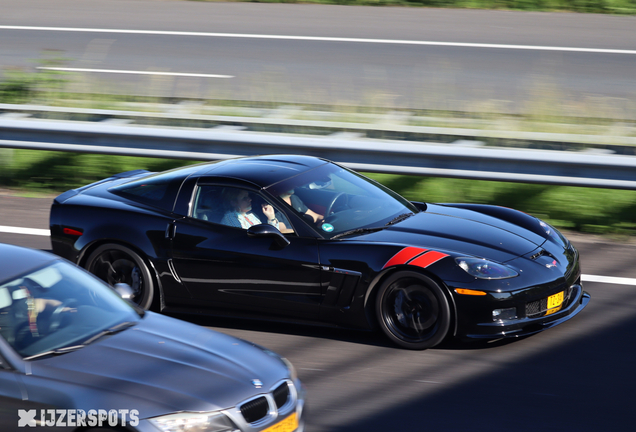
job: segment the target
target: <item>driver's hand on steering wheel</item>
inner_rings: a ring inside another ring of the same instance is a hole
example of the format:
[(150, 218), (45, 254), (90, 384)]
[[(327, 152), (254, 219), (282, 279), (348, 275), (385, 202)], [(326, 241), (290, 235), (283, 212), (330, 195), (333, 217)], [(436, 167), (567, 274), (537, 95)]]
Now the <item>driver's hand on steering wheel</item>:
[(315, 212), (310, 209), (309, 209), (304, 213), (307, 215), (311, 216), (316, 224), (320, 224), (324, 219), (324, 216)]
[[(58, 306), (62, 304), (62, 302), (58, 300), (51, 299), (35, 298), (35, 303), (38, 313), (42, 312), (48, 307), (56, 308)], [(65, 307), (61, 312), (77, 312), (77, 309), (72, 307)]]

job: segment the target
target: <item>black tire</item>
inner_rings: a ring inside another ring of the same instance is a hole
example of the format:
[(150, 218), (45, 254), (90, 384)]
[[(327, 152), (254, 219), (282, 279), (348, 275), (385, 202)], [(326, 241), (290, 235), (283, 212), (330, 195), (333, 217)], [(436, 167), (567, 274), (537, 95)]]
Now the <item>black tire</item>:
[(113, 287), (117, 283), (127, 283), (133, 289), (133, 295), (130, 300), (135, 303), (140, 307), (147, 310), (153, 306), (154, 294), (154, 283), (149, 269), (144, 260), (135, 252), (124, 246), (116, 244), (104, 244), (93, 251), (90, 255), (86, 262), (85, 268), (92, 273)]
[(448, 301), (442, 288), (430, 278), (418, 273), (409, 271), (396, 273), (388, 278), (378, 291), (376, 299), (376, 314), (379, 325), (385, 334), (396, 344), (406, 349), (420, 350), (433, 347), (440, 343), (446, 336), (450, 328), (451, 315)]

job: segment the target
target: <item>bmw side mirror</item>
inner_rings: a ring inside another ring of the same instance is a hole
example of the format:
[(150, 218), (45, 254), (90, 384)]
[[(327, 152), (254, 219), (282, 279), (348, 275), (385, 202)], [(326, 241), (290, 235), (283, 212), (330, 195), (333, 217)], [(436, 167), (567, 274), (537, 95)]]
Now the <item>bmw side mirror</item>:
[(247, 235), (250, 237), (267, 237), (271, 238), (275, 241), (276, 245), (282, 248), (290, 244), (289, 240), (276, 228), (271, 225), (267, 224), (258, 224), (250, 227), (247, 231)]
[(125, 283), (116, 283), (114, 286), (114, 290), (124, 299), (129, 301), (133, 298), (134, 292), (130, 285), (129, 285)]

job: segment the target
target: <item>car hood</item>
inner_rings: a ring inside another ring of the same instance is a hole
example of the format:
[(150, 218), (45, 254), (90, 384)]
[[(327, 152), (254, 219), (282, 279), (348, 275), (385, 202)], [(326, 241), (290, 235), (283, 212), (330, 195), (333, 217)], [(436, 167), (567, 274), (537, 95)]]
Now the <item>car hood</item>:
[[(24, 378), (30, 400), (45, 400), (49, 404), (79, 409), (135, 409), (139, 411), (139, 418), (147, 418), (179, 411), (208, 411), (233, 407), (239, 402), (258, 393), (266, 392), (275, 384), (288, 376), (287, 368), (282, 361), (247, 342), (191, 324), (156, 314), (148, 313), (138, 324), (120, 333), (105, 337), (90, 345), (67, 354), (31, 361), (32, 376), (35, 381), (29, 387), (29, 375)], [(252, 383), (255, 378), (263, 381), (262, 389), (258, 391)], [(59, 400), (62, 394), (67, 400)]]
[(520, 226), (501, 219), (471, 210), (439, 205), (429, 204), (427, 209), (381, 231), (365, 236), (365, 240), (397, 243), (442, 250), (492, 259), (501, 262), (505, 262), (531, 252), (547, 240), (538, 234)]

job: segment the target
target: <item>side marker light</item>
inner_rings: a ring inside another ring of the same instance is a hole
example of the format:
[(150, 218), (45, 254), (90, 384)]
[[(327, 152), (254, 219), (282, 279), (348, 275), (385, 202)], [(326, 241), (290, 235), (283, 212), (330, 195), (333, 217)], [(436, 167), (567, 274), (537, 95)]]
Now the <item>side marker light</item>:
[(456, 288), (455, 291), (458, 294), (467, 295), (478, 296), (482, 296), (487, 295), (487, 293), (483, 291), (474, 290), (468, 289)]

